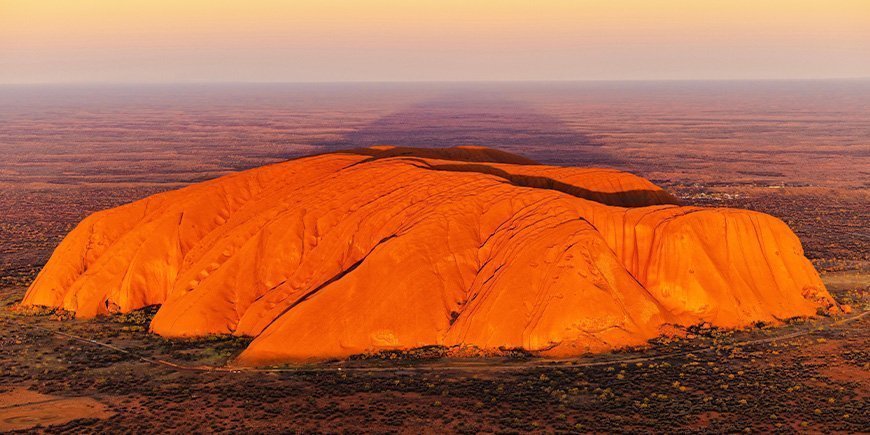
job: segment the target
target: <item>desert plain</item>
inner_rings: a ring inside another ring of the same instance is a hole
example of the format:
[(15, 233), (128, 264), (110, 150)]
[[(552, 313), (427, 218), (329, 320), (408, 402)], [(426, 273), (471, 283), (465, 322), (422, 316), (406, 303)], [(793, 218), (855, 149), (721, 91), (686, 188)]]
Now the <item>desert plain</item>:
[[(272, 430), (339, 431), (352, 425), (390, 432), (424, 426), (436, 431), (519, 433), (527, 431), (675, 431), (679, 432), (866, 431), (868, 380), (867, 294), (870, 151), (870, 83), (863, 81), (796, 82), (690, 82), (645, 83), (262, 85), (110, 87), (13, 86), (0, 88), (0, 293), (2, 306), (0, 354), (0, 430), (87, 431), (179, 430), (253, 432)], [(245, 338), (221, 336), (192, 339), (165, 339), (147, 332), (154, 309), (94, 319), (73, 319), (62, 311), (14, 309), (60, 240), (89, 213), (229, 173), (310, 154), (381, 144), (426, 147), (484, 145), (553, 165), (612, 167), (644, 176), (688, 205), (746, 208), (777, 216), (792, 228), (832, 295), (852, 312), (727, 331), (696, 324), (681, 337), (657, 339), (645, 346), (563, 360), (537, 359), (521, 352), (492, 358), (452, 358), (436, 348), (366, 355), (322, 363), (237, 370), (226, 367), (249, 343)]]

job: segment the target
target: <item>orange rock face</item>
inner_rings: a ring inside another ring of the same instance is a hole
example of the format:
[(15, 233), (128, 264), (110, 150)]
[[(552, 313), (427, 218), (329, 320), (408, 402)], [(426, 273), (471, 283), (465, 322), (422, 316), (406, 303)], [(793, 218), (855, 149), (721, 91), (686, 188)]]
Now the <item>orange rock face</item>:
[(804, 254), (798, 239), (779, 219), (752, 211), (680, 207), (672, 196), (643, 178), (615, 170), (543, 166), (512, 154), (481, 147), (430, 149), (377, 147), (309, 157), (242, 172), (161, 194), (87, 217), (64, 239), (25, 296), (23, 304), (62, 307), (83, 318), (162, 304), (151, 325), (153, 333), (173, 337), (231, 333), (256, 337), (238, 361), (247, 365), (342, 357), (365, 352), (432, 345), (473, 346), (481, 349), (522, 348), (544, 355), (567, 356), (639, 344), (660, 334), (662, 325), (707, 322), (727, 328), (812, 314), (837, 307)]

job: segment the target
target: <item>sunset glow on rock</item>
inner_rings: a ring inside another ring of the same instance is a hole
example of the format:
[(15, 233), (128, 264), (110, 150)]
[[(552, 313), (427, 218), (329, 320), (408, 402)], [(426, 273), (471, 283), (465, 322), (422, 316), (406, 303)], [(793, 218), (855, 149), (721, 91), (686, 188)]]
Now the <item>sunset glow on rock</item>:
[(641, 344), (661, 334), (665, 325), (707, 322), (723, 327), (742, 327), (758, 321), (772, 322), (838, 308), (805, 255), (798, 239), (782, 221), (765, 214), (745, 210), (680, 206), (674, 197), (643, 178), (615, 170), (545, 166), (505, 152), (479, 147), (440, 149), (375, 147), (302, 158), (225, 176), (93, 214), (81, 222), (58, 247), (24, 298), (23, 304), (62, 307), (84, 317), (131, 311), (150, 305), (162, 305), (151, 325), (152, 332), (169, 337), (233, 334), (256, 337), (237, 362), (244, 365), (337, 358), (389, 349), (407, 349), (429, 345), (466, 346), (484, 351), (519, 348), (547, 356), (570, 356)]

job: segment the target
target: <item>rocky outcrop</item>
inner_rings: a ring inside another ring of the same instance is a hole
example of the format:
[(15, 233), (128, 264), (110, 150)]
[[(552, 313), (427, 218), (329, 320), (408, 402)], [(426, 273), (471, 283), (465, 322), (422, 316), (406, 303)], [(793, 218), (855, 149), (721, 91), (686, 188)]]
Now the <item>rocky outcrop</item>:
[(61, 307), (86, 317), (162, 304), (150, 327), (157, 334), (173, 337), (231, 333), (256, 337), (238, 362), (253, 365), (283, 361), (337, 358), (359, 353), (433, 345), (477, 347), (481, 349), (520, 348), (546, 355), (568, 356), (638, 344), (660, 334), (661, 325), (706, 322), (729, 327), (815, 314), (819, 308), (837, 308), (793, 234), (783, 222), (764, 214), (742, 210), (681, 207), (671, 195), (641, 177), (614, 170), (542, 166), (515, 155), (480, 147), (435, 149), (376, 147), (308, 157), (250, 170), (153, 196), (87, 217), (61, 243), (24, 298), (23, 304)]

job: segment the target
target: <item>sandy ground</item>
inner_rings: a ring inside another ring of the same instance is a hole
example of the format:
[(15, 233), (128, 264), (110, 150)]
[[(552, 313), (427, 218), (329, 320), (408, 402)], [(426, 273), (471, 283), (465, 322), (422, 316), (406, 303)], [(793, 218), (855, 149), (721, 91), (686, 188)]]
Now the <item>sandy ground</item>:
[[(50, 433), (174, 431), (215, 432), (311, 431), (338, 432), (353, 428), (384, 432), (416, 432), (425, 428), (437, 432), (672, 432), (685, 433), (784, 432), (860, 432), (869, 427), (870, 341), (866, 274), (841, 273), (824, 276), (835, 297), (854, 306), (849, 318), (797, 319), (776, 327), (766, 325), (735, 332), (691, 327), (687, 339), (659, 339), (646, 347), (555, 362), (519, 356), (496, 359), (451, 359), (423, 353), (383, 354), (365, 359), (301, 366), (272, 367), (259, 371), (231, 370), (231, 361), (248, 343), (225, 336), (194, 340), (166, 340), (146, 332), (149, 312), (82, 321), (46, 312), (26, 315), (8, 310), (20, 298), (23, 288), (3, 288), (0, 315), (0, 411), (5, 430), (38, 430)], [(33, 403), (9, 411), (12, 401)]]
[(0, 394), (0, 431), (9, 431), (33, 428), (37, 426), (45, 427), (63, 424), (79, 419), (105, 419), (115, 414), (107, 410), (106, 406), (90, 397), (67, 397), (42, 394), (19, 387), (14, 387)]
[[(793, 228), (833, 294), (860, 315), (868, 309), (868, 191), (869, 85), (856, 85), (794, 83), (713, 87), (690, 85), (608, 85), (562, 89), (420, 89), (409, 91), (375, 85), (349, 90), (325, 88), (164, 89), (151, 94), (133, 90), (5, 90), (0, 101), (0, 271), (0, 396), (5, 403), (28, 401), (32, 405), (0, 409), (0, 431), (87, 432), (338, 432), (362, 428), (379, 432), (642, 432), (675, 433), (798, 432), (867, 432), (870, 427), (870, 340), (868, 316), (838, 325), (838, 319), (799, 320), (773, 328), (766, 324), (744, 331), (693, 330), (691, 339), (654, 342), (648, 347), (556, 363), (522, 358), (458, 361), (388, 353), (373, 359), (257, 372), (191, 370), (186, 367), (224, 367), (248, 342), (224, 337), (177, 341), (146, 334), (149, 313), (87, 321), (71, 320), (55, 313), (22, 316), (9, 311), (63, 236), (87, 214), (223, 174), (310, 153), (380, 143), (421, 146), (449, 146), (473, 143), (498, 147), (550, 164), (614, 166), (648, 177), (690, 204), (750, 208), (778, 216)], [(51, 332), (62, 332), (124, 349), (126, 353)]]

